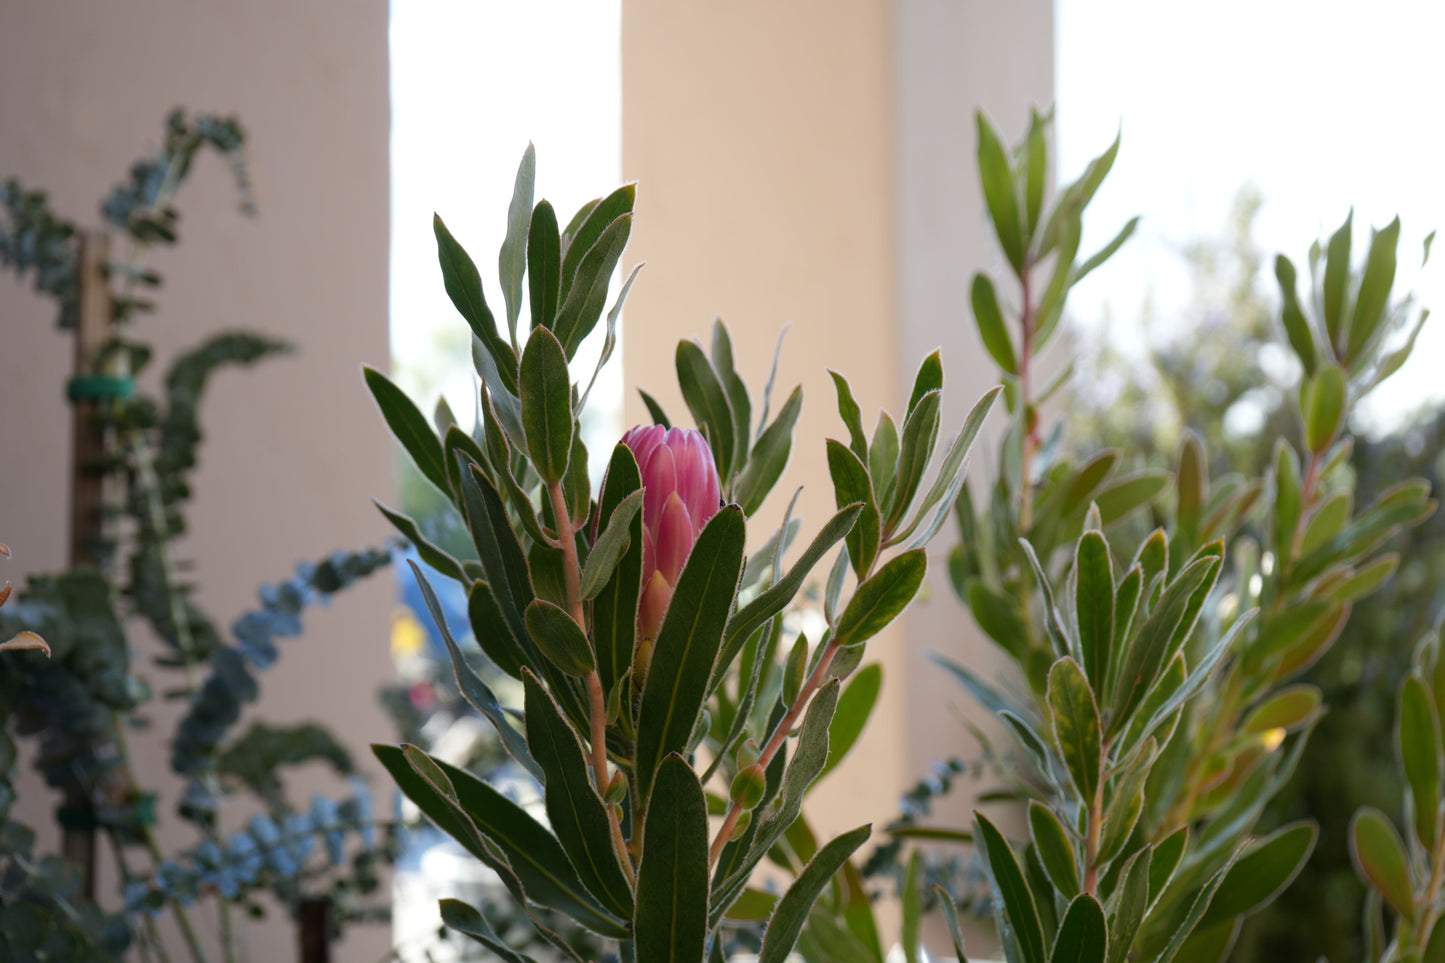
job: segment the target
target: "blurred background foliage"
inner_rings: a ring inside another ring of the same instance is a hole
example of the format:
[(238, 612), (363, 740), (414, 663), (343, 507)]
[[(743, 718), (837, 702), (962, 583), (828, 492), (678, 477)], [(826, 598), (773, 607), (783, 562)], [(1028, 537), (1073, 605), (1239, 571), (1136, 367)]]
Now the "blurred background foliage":
[[(1137, 308), (1146, 337), (1143, 356), (1122, 346), (1104, 318), (1101, 333), (1074, 334), (1077, 365), (1068, 433), (1079, 452), (1117, 446), (1149, 467), (1170, 468), (1185, 430), (1201, 436), (1214, 473), (1232, 470), (1262, 476), (1279, 436), (1299, 442), (1300, 429), (1281, 386), (1297, 382), (1297, 363), (1281, 348), (1275, 328), (1278, 311), (1267, 254), (1255, 241), (1255, 220), (1265, 200), (1251, 185), (1241, 189), (1218, 234), (1185, 243), (1177, 252), (1189, 268), (1190, 306), (1182, 316), (1162, 317), (1147, 300)], [(1396, 693), (1418, 640), (1439, 621), (1442, 606), (1436, 588), (1445, 582), (1445, 515), (1438, 513), (1396, 537), (1390, 547), (1401, 554), (1400, 568), (1366, 604), (1357, 605), (1336, 644), (1299, 680), (1321, 687), (1326, 708), (1292, 781), (1273, 799), (1259, 828), (1264, 833), (1297, 818), (1312, 817), (1320, 823), (1319, 843), (1304, 871), (1275, 903), (1246, 922), (1231, 959), (1243, 962), (1362, 958), (1361, 925), (1366, 890), (1352, 867), (1348, 847), (1350, 817), (1363, 804), (1398, 813), (1404, 788), (1397, 773), (1393, 726)], [(1423, 477), (1438, 492), (1445, 480), (1445, 409), (1435, 404), (1404, 413), (1377, 434), (1358, 437), (1351, 457), (1357, 504), (1369, 504), (1400, 478)], [(1135, 306), (1112, 305), (1112, 313), (1122, 314)]]

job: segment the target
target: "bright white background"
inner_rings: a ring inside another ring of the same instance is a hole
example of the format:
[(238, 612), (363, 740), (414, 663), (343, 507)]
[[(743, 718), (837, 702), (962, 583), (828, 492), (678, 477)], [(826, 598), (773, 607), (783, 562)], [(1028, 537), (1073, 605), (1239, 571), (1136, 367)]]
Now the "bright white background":
[[(1216, 0), (1210, 4), (1126, 0), (1057, 0), (1057, 114), (1062, 173), (1067, 182), (1108, 145), (1122, 121), (1123, 143), (1116, 166), (1090, 211), (1083, 247), (1099, 246), (1131, 215), (1144, 215), (1138, 235), (1118, 257), (1081, 286), (1072, 311), (1076, 321), (1087, 326), (1109, 306), (1120, 342), (1138, 344), (1128, 326), (1147, 292), (1165, 319), (1188, 292), (1176, 249), (1192, 238), (1221, 235), (1236, 191), (1251, 181), (1265, 196), (1256, 234), (1265, 251), (1286, 253), (1305, 277), (1309, 243), (1335, 229), (1354, 205), (1357, 255), (1368, 239), (1368, 226), (1383, 226), (1398, 213), (1403, 221), (1399, 282), (1415, 281), (1424, 235), (1445, 223), (1445, 121), (1442, 117), (1441, 43), (1445, 40), (1445, 5), (1433, 0), (1373, 0), (1369, 3), (1286, 0)], [(1445, 340), (1445, 316), (1428, 322), (1408, 366), (1373, 398), (1369, 421), (1384, 424), (1427, 398), (1445, 398), (1445, 384), (1435, 371)], [(1438, 261), (1433, 260), (1415, 286), (1424, 304), (1443, 309)]]
[[(470, 332), (445, 295), (437, 262), (431, 215), (437, 212), (477, 263), (488, 302), (501, 327), (505, 325), (504, 302), (497, 280), (497, 253), (505, 234), (507, 211), (517, 166), (530, 139), (537, 151), (536, 200), (550, 199), (563, 226), (584, 202), (611, 191), (619, 183), (621, 118), (620, 0), (393, 0), (391, 27), (392, 111), (392, 187), (391, 336), (399, 383), (430, 410), (440, 387), (463, 427), (471, 425), (475, 399), (469, 355)], [(589, 400), (589, 429), (606, 436), (605, 451), (620, 432), (620, 347)], [(576, 376), (590, 375), (596, 344), (580, 351)]]

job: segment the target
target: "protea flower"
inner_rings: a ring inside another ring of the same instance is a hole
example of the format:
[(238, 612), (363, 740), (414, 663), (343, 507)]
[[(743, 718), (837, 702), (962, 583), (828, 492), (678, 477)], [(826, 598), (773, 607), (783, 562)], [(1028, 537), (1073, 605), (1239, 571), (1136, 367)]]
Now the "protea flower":
[(622, 438), (637, 460), (645, 490), (643, 512), (644, 568), (638, 620), (638, 652), (635, 661), (635, 674), (641, 678), (650, 660), (651, 644), (655, 640), (679, 576), (699, 533), (720, 507), (719, 481), (713, 455), (704, 437), (695, 430), (657, 426), (636, 426)]

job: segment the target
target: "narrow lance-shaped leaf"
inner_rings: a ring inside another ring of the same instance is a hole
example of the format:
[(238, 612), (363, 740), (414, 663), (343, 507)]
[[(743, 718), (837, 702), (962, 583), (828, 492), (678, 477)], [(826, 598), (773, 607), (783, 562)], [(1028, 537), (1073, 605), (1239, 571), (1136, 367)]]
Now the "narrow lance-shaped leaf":
[(1025, 253), (1022, 222), (1013, 176), (1005, 149), (996, 132), (983, 113), (976, 114), (978, 137), (977, 157), (984, 198), (999, 241), (1005, 255), (1016, 274), (1022, 274), (1025, 266)]
[(1107, 930), (1103, 909), (1095, 897), (1084, 892), (1073, 899), (1068, 908), (1062, 921), (1049, 959), (1050, 963), (1097, 963), (1105, 957), (1107, 943)]
[(537, 204), (532, 216), (527, 249), (529, 299), (532, 327), (552, 327), (555, 321), (560, 294), (561, 251), (556, 216), (550, 203), (544, 200)]
[(1433, 850), (1439, 830), (1441, 794), (1442, 754), (1440, 723), (1429, 688), (1418, 673), (1412, 672), (1401, 686), (1399, 698), (1399, 719), (1397, 729), (1397, 746), (1413, 803), (1416, 832), (1421, 844), (1428, 850)]
[(1318, 362), (1318, 354), (1311, 328), (1299, 304), (1296, 281), (1297, 275), (1293, 265), (1284, 255), (1278, 255), (1275, 264), (1275, 272), (1281, 291), (1282, 300), (1281, 315), (1288, 340), (1305, 371), (1306, 376), (1312, 375)]
[(712, 518), (697, 539), (673, 593), (655, 645), (653, 658), (644, 685), (639, 708), (636, 776), (640, 792), (646, 797), (657, 768), (668, 753), (685, 751), (708, 691), (711, 672), (721, 646), (724, 630), (741, 575), (746, 526), (740, 509), (727, 505)]
[(1342, 352), (1344, 348), (1350, 308), (1348, 304), (1352, 234), (1353, 209), (1341, 226), (1331, 237), (1327, 247), (1325, 273), (1323, 285), (1324, 318), (1329, 342), (1335, 351)]
[(783, 963), (792, 951), (818, 897), (848, 859), (869, 837), (872, 827), (865, 825), (832, 840), (815, 855), (778, 902), (767, 927), (758, 963)]
[(512, 728), (504, 709), (490, 689), (467, 663), (447, 624), (445, 616), (429, 582), (416, 564), (409, 562), (426, 604), (450, 653), (459, 689), (467, 700), (494, 726), (505, 748), (510, 755), (540, 781), (542, 777), (541, 769), (531, 755), (523, 736)]
[(581, 676), (595, 670), (595, 660), (584, 631), (566, 610), (544, 599), (536, 599), (526, 608), (525, 619), (528, 630), (533, 640), (548, 659), (566, 674), (573, 676)]
[(1078, 542), (1075, 557), (1076, 589), (1076, 608), (1080, 649), (1087, 678), (1095, 687), (1104, 688), (1113, 643), (1115, 590), (1109, 546), (1102, 534), (1096, 531), (1085, 532)]
[(875, 495), (866, 467), (850, 449), (833, 439), (827, 439), (826, 446), (828, 463), (835, 494), (835, 502), (840, 509), (850, 504), (861, 503), (862, 508), (855, 524), (846, 535), (849, 555), (857, 578), (864, 578), (877, 557), (881, 539), (881, 518)]
[(867, 465), (869, 460), (868, 447), (863, 428), (860, 408), (853, 396), (850, 385), (845, 377), (837, 372), (828, 370), (836, 388), (838, 412), (849, 432), (849, 447), (858, 458), (861, 464)]
[(927, 570), (926, 552), (919, 549), (895, 557), (860, 585), (839, 619), (833, 639), (841, 646), (860, 644), (875, 636), (901, 613), (917, 594)]
[(1049, 674), (1048, 698), (1055, 737), (1067, 768), (1083, 801), (1093, 801), (1099, 784), (1101, 763), (1101, 730), (1097, 705), (1084, 673), (1072, 659), (1064, 658), (1055, 663)]
[(535, 179), (535, 147), (529, 143), (521, 160), (516, 177), (513, 196), (509, 207), (507, 234), (499, 252), (499, 273), (505, 301), (509, 334), (512, 344), (516, 344), (517, 325), (520, 315)]
[(1392, 824), (1379, 811), (1367, 806), (1357, 812), (1351, 822), (1351, 852), (1360, 875), (1372, 885), (1395, 911), (1407, 920), (1413, 922), (1417, 914), (1404, 845)]
[[(555, 484), (565, 476), (572, 446), (574, 421), (571, 406), (571, 387), (566, 355), (559, 340), (545, 328), (536, 328), (530, 336), (522, 356), (520, 386), (521, 415), (529, 452), (535, 468), (545, 484)], [(562, 533), (562, 520), (557, 521)]]
[(643, 855), (639, 867), (633, 931), (637, 963), (703, 963), (708, 927), (708, 830), (706, 801), (699, 781), (682, 757), (672, 752), (661, 762), (650, 794), (643, 834)]
[(528, 744), (545, 773), (544, 795), (549, 824), (589, 891), (613, 912), (625, 919), (633, 914), (633, 895), (614, 850), (607, 808), (589, 778), (587, 760), (582, 747), (565, 717), (534, 675), (524, 671), (525, 707)]
[(1004, 837), (983, 815), (976, 813), (979, 838), (983, 841), (982, 854), (986, 861), (995, 897), (995, 904), (1003, 925), (1005, 943), (1011, 938), (1016, 941), (1022, 954), (1022, 963), (1045, 963), (1047, 956), (1043, 934), (1033, 898), (1013, 853)]
[(696, 423), (705, 431), (718, 465), (720, 477), (729, 480), (735, 467), (734, 448), (736, 435), (731, 404), (717, 373), (701, 347), (695, 341), (683, 340), (678, 343), (675, 358), (677, 376), (684, 400)]
[(365, 380), (393, 435), (408, 453), (420, 472), (442, 492), (450, 497), (451, 491), (447, 476), (441, 444), (424, 415), (404, 393), (382, 373), (368, 366), (363, 366)]
[(1016, 356), (992, 282), (986, 275), (979, 273), (974, 276), (971, 292), (972, 307), (982, 343), (995, 362), (1006, 374), (1017, 375), (1018, 367)]
[(585, 600), (593, 599), (605, 586), (610, 579), (619, 561), (631, 545), (630, 533), (633, 521), (642, 507), (643, 492), (639, 489), (618, 504), (609, 518), (606, 526), (593, 545), (583, 569), (580, 584), (580, 597)]
[(1079, 892), (1080, 880), (1075, 852), (1066, 831), (1056, 815), (1040, 802), (1034, 800), (1029, 803), (1029, 817), (1030, 833), (1041, 862), (1053, 885), (1066, 899), (1071, 899)]

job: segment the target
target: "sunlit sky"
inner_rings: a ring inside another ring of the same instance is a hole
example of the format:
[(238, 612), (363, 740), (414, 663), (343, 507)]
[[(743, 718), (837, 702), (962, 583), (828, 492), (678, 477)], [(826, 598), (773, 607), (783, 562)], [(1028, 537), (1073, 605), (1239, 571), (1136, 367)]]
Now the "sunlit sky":
[[(1070, 179), (1123, 128), (1123, 146), (1113, 173), (1091, 209), (1084, 247), (1103, 243), (1130, 215), (1143, 215), (1140, 233), (1118, 258), (1079, 289), (1071, 314), (1087, 331), (1108, 309), (1116, 336), (1137, 344), (1127, 326), (1147, 294), (1164, 318), (1188, 294), (1177, 250), (1185, 241), (1220, 234), (1240, 186), (1252, 182), (1265, 197), (1256, 235), (1267, 251), (1284, 251), (1302, 268), (1310, 241), (1338, 225), (1353, 204), (1362, 245), (1365, 225), (1382, 226), (1399, 212), (1403, 223), (1401, 279), (1414, 281), (1422, 236), (1445, 223), (1445, 127), (1440, 116), (1439, 44), (1445, 35), (1445, 4), (1423, 0), (1375, 0), (1369, 4), (1288, 0), (1219, 0), (1207, 5), (1142, 0), (1057, 0), (1057, 134), (1063, 178)], [(466, 333), (439, 284), (430, 219), (436, 210), (477, 260), (493, 309), (502, 313), (495, 268), (515, 166), (530, 138), (538, 150), (538, 195), (552, 199), (564, 220), (578, 205), (615, 185), (620, 171), (620, 0), (394, 0), (391, 33), (393, 108), (392, 342), (405, 384), (415, 392), (442, 382), (462, 422), (469, 422), (472, 388), (466, 367), (437, 368), (440, 356), (465, 357)], [(1410, 366), (1373, 400), (1372, 418), (1380, 422), (1427, 397), (1445, 397), (1445, 383), (1429, 369), (1445, 344), (1444, 319), (1424, 333)], [(1440, 300), (1434, 264), (1416, 286), (1426, 304)], [(600, 386), (598, 401), (619, 396), (620, 383)]]

